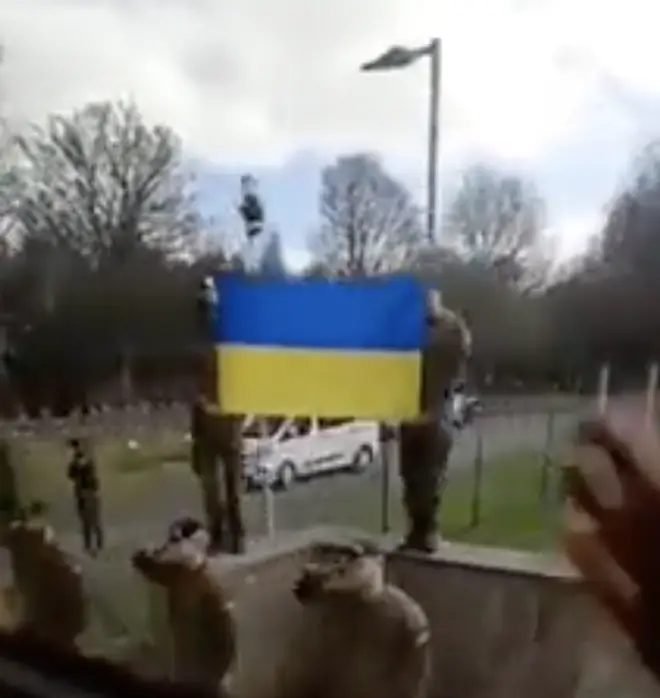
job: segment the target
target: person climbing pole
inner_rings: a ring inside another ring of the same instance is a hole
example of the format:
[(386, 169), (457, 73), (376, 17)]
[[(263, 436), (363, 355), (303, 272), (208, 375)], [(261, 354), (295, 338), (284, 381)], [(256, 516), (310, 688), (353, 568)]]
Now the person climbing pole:
[(242, 202), (239, 206), (239, 212), (243, 221), (245, 234), (244, 244), (240, 256), (240, 264), (243, 270), (250, 274), (255, 274), (272, 277), (285, 275), (286, 271), (283, 257), (281, 240), (277, 231), (271, 226), (266, 227), (266, 209), (258, 192), (256, 179), (250, 174), (241, 176), (241, 186)]
[(265, 219), (265, 209), (257, 190), (257, 183), (255, 178), (250, 174), (243, 174), (240, 181), (242, 199), (239, 208), (239, 212), (243, 221), (245, 229), (245, 233), (248, 238), (253, 238), (259, 235), (263, 230)]

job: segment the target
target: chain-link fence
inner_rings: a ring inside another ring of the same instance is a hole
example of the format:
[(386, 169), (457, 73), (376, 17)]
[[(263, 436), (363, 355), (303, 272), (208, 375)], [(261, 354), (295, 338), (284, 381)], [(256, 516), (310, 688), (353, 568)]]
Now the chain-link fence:
[[(12, 431), (20, 453), (19, 478), (24, 495), (46, 502), (50, 519), (61, 535), (65, 547), (81, 559), (92, 603), (94, 620), (87, 634), (86, 643), (114, 656), (137, 655), (147, 664), (158, 651), (158, 623), (163, 623), (161, 603), (151, 597), (130, 566), (130, 554), (142, 544), (161, 541), (169, 521), (183, 513), (201, 516), (200, 484), (190, 471), (187, 407), (177, 406), (157, 416), (147, 410), (129, 412), (95, 417), (95, 442), (102, 486), (103, 514), (109, 548), (95, 561), (83, 559), (72, 496), (65, 474), (66, 461), (65, 438), (77, 428), (76, 422), (31, 424)], [(555, 544), (561, 495), (556, 471), (579, 415), (599, 406), (596, 392), (584, 395), (509, 396), (484, 399), (484, 412), (457, 437), (450, 461), (448, 482), (442, 504), (441, 529), (446, 538), (511, 547), (545, 549)], [(395, 453), (387, 453), (359, 472), (339, 472), (292, 483), (288, 490), (259, 490), (243, 493), (243, 511), (248, 535), (252, 540), (325, 524), (361, 529), (376, 534), (402, 532), (406, 525)], [(620, 389), (610, 395), (609, 406), (637, 404), (647, 411), (653, 409), (655, 379), (650, 369), (651, 391)], [(607, 383), (601, 372), (601, 388)]]

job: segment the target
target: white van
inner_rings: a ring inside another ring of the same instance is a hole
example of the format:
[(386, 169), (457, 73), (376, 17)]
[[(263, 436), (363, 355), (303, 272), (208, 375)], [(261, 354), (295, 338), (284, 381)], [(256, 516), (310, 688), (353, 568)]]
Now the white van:
[(247, 418), (243, 428), (243, 444), (244, 476), (249, 486), (260, 487), (267, 483), (286, 489), (299, 479), (311, 477), (317, 474), (348, 468), (360, 471), (370, 466), (379, 454), (378, 423), (343, 419), (324, 419), (302, 417), (298, 418)]

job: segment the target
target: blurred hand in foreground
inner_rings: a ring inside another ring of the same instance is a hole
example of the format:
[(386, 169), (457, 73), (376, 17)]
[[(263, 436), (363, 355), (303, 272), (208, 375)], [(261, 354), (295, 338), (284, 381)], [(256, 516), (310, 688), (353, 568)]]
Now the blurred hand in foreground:
[(631, 639), (645, 665), (660, 679), (660, 555), (656, 546), (660, 538), (660, 441), (656, 432), (642, 416), (623, 415), (610, 418), (585, 421), (579, 427), (574, 451), (563, 469), (563, 478), (567, 499), (567, 510), (564, 545), (569, 559), (582, 573), (590, 589)]

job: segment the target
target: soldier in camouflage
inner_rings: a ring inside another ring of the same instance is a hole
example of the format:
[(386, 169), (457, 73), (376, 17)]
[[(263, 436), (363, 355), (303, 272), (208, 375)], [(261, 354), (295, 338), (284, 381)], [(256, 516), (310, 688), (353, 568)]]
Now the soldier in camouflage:
[(21, 504), (18, 483), (14, 450), (12, 442), (4, 438), (0, 440), (0, 525), (5, 525), (11, 522), (17, 515), (20, 509)]
[(430, 673), (430, 629), (426, 615), (418, 604), (398, 588), (385, 583), (382, 555), (369, 542), (329, 543), (316, 545), (294, 586), (294, 595), (305, 609), (299, 645), (294, 645), (278, 677), (276, 694), (293, 698), (333, 698), (340, 696), (347, 698), (422, 698), (426, 695)]
[(453, 379), (464, 372), (464, 366), (471, 350), (471, 337), (467, 327), (460, 317), (442, 306), (439, 292), (430, 292), (429, 297), (427, 323), (429, 331), (429, 343), (423, 357), (422, 378), (422, 415), (416, 420), (402, 424), (400, 428), (400, 449), (399, 456), (400, 472), (403, 484), (403, 498), (409, 524), (409, 529), (401, 547), (424, 552), (432, 552), (437, 548), (438, 536), (438, 515), (452, 441), (452, 431), (447, 419), (447, 411), (450, 387)]
[(209, 541), (208, 533), (199, 524), (191, 526), (189, 521), (185, 526), (174, 527), (170, 530), (167, 542), (162, 547), (140, 550), (133, 557), (133, 565), (149, 582), (163, 588), (167, 597), (168, 614), (173, 646), (173, 679), (203, 688), (224, 691), (236, 657), (236, 630), (231, 603), (222, 587), (214, 576), (206, 553)]
[(211, 548), (236, 554), (244, 551), (245, 538), (240, 499), (242, 482), (241, 435), (242, 419), (238, 416), (222, 414), (217, 405), (217, 390), (218, 380), (215, 356), (210, 349), (210, 330), (214, 315), (220, 307), (213, 280), (208, 276), (202, 283), (198, 299), (198, 312), (203, 341), (206, 345), (200, 393), (192, 408), (191, 428), (192, 442), (192, 469), (200, 481), (204, 508), (211, 539)]
[[(240, 495), (242, 487), (241, 429), (243, 422), (242, 416), (222, 414), (218, 408), (218, 380), (216, 360), (212, 352), (207, 352), (199, 401), (193, 406), (192, 425), (193, 449), (193, 470), (200, 480), (213, 549), (239, 554), (245, 550), (245, 534), (242, 516)], [(257, 191), (257, 182), (252, 175), (247, 174), (241, 177), (242, 202), (239, 211), (245, 226), (245, 245), (238, 259), (226, 265), (224, 270), (239, 269), (246, 273), (269, 277), (280, 277), (286, 275), (280, 238), (276, 231), (265, 231), (266, 213), (264, 203)], [(204, 342), (210, 346), (210, 332), (216, 313), (221, 312), (222, 299), (218, 297), (213, 278), (209, 276), (203, 280), (198, 293), (197, 309), (201, 334)], [(217, 465), (221, 466), (222, 478)]]
[(86, 626), (87, 610), (81, 571), (56, 542), (53, 529), (36, 515), (12, 522), (3, 534), (1, 544), (9, 551), (18, 601), (15, 616), (15, 627), (28, 632), (41, 639), (63, 647), (73, 648), (79, 635)]
[[(229, 552), (235, 554), (243, 552), (245, 548), (245, 534), (241, 506), (242, 470), (241, 449), (241, 419), (232, 415), (221, 415), (217, 406), (206, 400), (198, 400), (193, 408), (192, 438), (193, 442), (192, 457), (193, 472), (199, 477), (202, 490), (204, 509), (211, 538), (212, 550)], [(218, 465), (222, 466), (222, 478)]]

